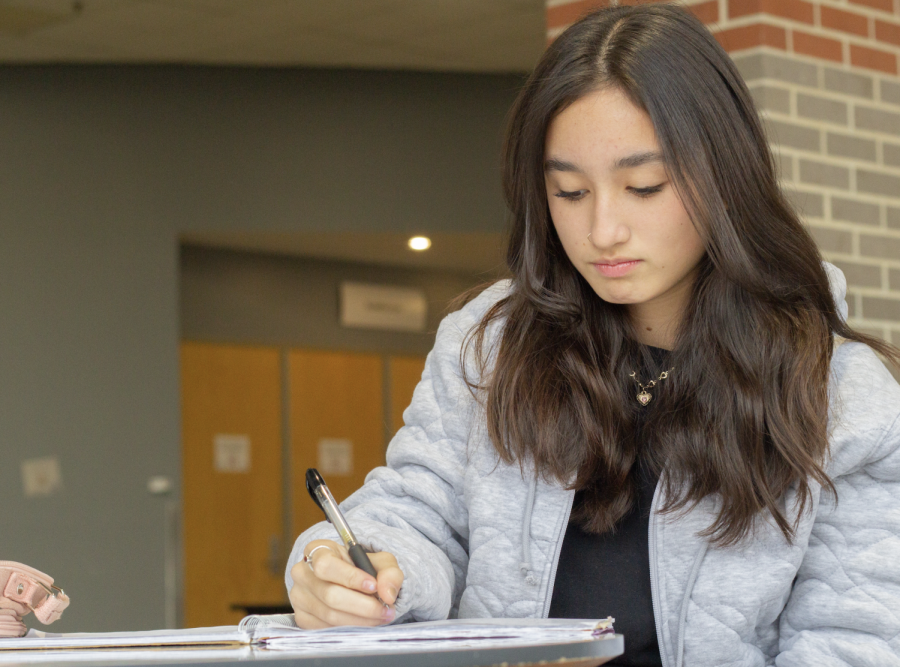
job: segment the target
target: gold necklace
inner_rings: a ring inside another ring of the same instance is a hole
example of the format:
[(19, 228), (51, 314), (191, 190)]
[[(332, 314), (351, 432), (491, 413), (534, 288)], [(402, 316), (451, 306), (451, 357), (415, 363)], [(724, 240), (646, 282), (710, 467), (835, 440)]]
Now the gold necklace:
[(657, 379), (651, 381), (645, 386), (637, 377), (635, 372), (631, 372), (630, 377), (634, 379), (642, 390), (636, 395), (637, 400), (642, 406), (646, 406), (651, 401), (652, 397), (648, 390), (656, 386), (657, 383), (668, 378), (668, 374), (675, 368), (673, 367), (667, 371), (663, 371)]

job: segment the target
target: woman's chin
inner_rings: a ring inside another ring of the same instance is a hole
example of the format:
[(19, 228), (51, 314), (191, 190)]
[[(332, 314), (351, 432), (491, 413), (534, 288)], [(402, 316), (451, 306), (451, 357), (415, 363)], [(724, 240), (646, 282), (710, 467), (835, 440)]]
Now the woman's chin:
[(595, 293), (599, 298), (608, 303), (622, 305), (631, 305), (640, 303), (644, 300), (640, 296), (628, 293), (625, 294), (607, 290), (598, 290), (594, 289)]

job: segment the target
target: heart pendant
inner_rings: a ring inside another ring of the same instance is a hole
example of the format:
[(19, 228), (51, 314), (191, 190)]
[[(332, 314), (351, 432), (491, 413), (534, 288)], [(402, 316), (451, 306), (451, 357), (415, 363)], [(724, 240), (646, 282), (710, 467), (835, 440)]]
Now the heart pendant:
[(641, 392), (637, 394), (637, 400), (643, 405), (641, 406), (646, 406), (650, 401), (652, 399), (652, 395), (645, 391), (641, 391)]

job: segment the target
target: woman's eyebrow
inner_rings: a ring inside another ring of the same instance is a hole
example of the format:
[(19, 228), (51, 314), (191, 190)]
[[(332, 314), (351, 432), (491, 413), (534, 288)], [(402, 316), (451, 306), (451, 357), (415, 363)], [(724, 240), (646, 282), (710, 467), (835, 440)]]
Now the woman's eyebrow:
[[(631, 169), (654, 163), (663, 163), (664, 159), (661, 153), (657, 151), (643, 151), (618, 158), (613, 165), (613, 169), (617, 171), (627, 169)], [(583, 171), (577, 164), (557, 158), (548, 158), (544, 163), (544, 167), (545, 171), (574, 172), (580, 173)]]
[(550, 158), (545, 161), (544, 166), (545, 171), (576, 172), (581, 172), (581, 169), (573, 163), (555, 158)]
[(664, 159), (661, 153), (657, 151), (646, 151), (633, 154), (617, 159), (614, 165), (615, 170), (629, 169), (638, 167), (657, 162), (663, 163)]

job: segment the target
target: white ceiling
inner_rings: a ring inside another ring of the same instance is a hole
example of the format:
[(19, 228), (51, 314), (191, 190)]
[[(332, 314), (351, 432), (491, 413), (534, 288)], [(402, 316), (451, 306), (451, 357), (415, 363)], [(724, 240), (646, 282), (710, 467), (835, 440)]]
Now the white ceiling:
[(546, 38), (544, 0), (0, 0), (0, 63), (78, 62), (83, 63), (165, 63), (350, 67), (479, 72), (523, 72), (531, 69), (543, 50)]
[[(545, 47), (545, 0), (0, 0), (0, 63), (121, 63), (335, 67), (477, 72), (524, 72), (531, 69)], [(504, 266), (500, 234), (434, 234), (432, 249), (420, 254), (407, 249), (405, 234), (321, 233), (250, 234), (223, 233), (187, 235), (182, 242), (237, 249), (478, 273), (496, 274)]]

